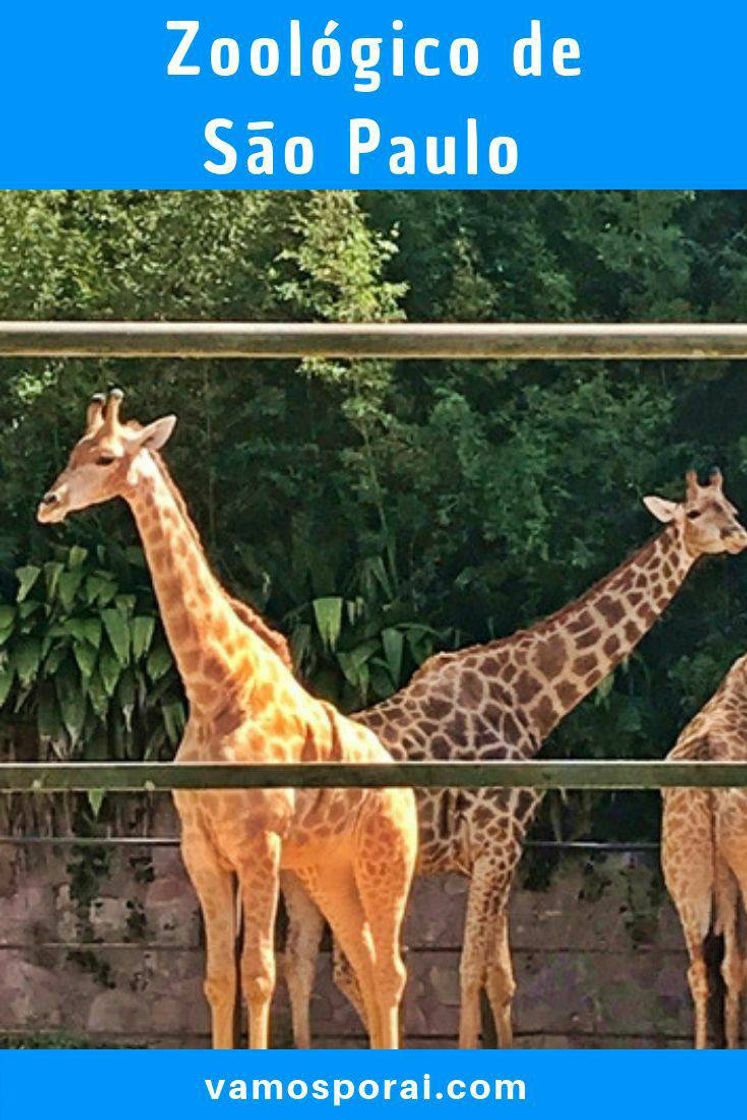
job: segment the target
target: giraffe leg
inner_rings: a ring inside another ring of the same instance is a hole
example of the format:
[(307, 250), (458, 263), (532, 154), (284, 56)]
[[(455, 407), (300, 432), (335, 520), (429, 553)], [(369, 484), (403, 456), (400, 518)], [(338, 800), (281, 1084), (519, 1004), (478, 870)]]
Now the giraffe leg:
[(285, 975), (291, 1007), (294, 1040), (296, 1048), (311, 1048), (310, 1006), (319, 947), (324, 927), (323, 915), (295, 876), (289, 872), (284, 872), (280, 878), (288, 916), (288, 925), (285, 955)]
[(709, 791), (672, 789), (663, 792), (664, 811), (662, 825), (661, 863), (666, 885), (679, 916), (690, 961), (687, 976), (694, 1006), (695, 1020), (695, 1049), (705, 1049), (708, 1039), (708, 974), (704, 954), (704, 942), (711, 927), (715, 888), (714, 875), (715, 860), (711, 801)]
[[(380, 1048), (398, 1049), (400, 1044), (400, 1007), (406, 980), (406, 972), (401, 951), (401, 932), (417, 855), (417, 823), (414, 800), (409, 790), (390, 790), (386, 799), (379, 798), (371, 802), (368, 811), (362, 814), (355, 869), (355, 877), (364, 910), (371, 932), (375, 955), (375, 997), (377, 1006)], [(409, 830), (400, 826), (409, 819), (411, 826)]]
[(185, 832), (181, 846), (183, 860), (191, 881), (198, 896), (204, 920), (206, 939), (206, 963), (205, 994), (211, 1009), (213, 1049), (232, 1049), (235, 1045), (235, 1015), (237, 988), (236, 961), (236, 900), (233, 874), (220, 865), (209, 843), (199, 833)]
[(249, 1045), (251, 1049), (266, 1049), (269, 1044), (269, 1029), (270, 1009), (276, 977), (274, 934), (279, 892), (279, 870), (282, 842), (277, 834), (261, 833), (242, 853), (242, 860), (237, 870), (241, 895), (244, 923), (244, 935), (241, 962), (242, 991), (248, 1007), (249, 1031)]
[(739, 942), (738, 916), (739, 890), (738, 883), (725, 861), (719, 857), (717, 869), (717, 928), (724, 936), (724, 954), (721, 969), (726, 989), (725, 1004), (725, 1035), (727, 1047), (731, 1049), (737, 1048), (739, 1044), (739, 1024), (743, 978), (743, 963)]
[(359, 1016), (365, 1027), (366, 1023), (365, 1011), (362, 994), (354, 971), (336, 939), (333, 938), (332, 960), (333, 964), (333, 979), (337, 987), (347, 998)]
[(365, 1019), (372, 1048), (380, 1048), (377, 1003), (375, 985), (375, 952), (370, 928), (366, 919), (352, 867), (348, 866), (299, 869), (297, 873), (304, 886), (321, 910), (332, 928), (333, 934), (354, 971), (365, 1009)]
[(486, 988), (495, 1025), (498, 1044), (502, 1049), (513, 1046), (513, 1034), (511, 1018), (512, 1003), (516, 988), (510, 951), (508, 914), (504, 908), (496, 915), (491, 933), (491, 943), (488, 947), (488, 958), (486, 978)]
[[(747, 795), (741, 791), (731, 795), (732, 810), (721, 823), (720, 838), (720, 858), (728, 867), (728, 875), (734, 890), (725, 903), (727, 914), (732, 917), (731, 930), (732, 936), (727, 940), (726, 922), (724, 921), (725, 946), (724, 975), (727, 986), (727, 1007), (726, 1040), (728, 1047), (733, 1048), (739, 1046), (741, 995), (747, 985), (747, 951), (740, 941), (740, 922), (739, 909), (741, 896), (742, 917), (747, 914), (747, 837), (742, 823), (747, 805)], [(721, 895), (719, 895), (719, 906), (723, 906)], [(733, 915), (729, 908), (733, 906)]]
[[(488, 937), (497, 916), (506, 911), (514, 867), (507, 871), (504, 864), (497, 868), (487, 856), (481, 856), (475, 861), (469, 887), (464, 939), (460, 963), (460, 979), (461, 995), (459, 1037), (459, 1048), (477, 1048), (480, 1035), (480, 994), (488, 979)], [(493, 993), (500, 1006), (504, 1005), (505, 995), (499, 992), (499, 986), (506, 981), (499, 980), (496, 968), (493, 985)]]

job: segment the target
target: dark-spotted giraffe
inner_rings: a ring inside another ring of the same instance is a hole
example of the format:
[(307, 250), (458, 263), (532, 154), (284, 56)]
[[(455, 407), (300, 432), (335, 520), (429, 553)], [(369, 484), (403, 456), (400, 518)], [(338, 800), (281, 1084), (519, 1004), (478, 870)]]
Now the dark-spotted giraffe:
[[(237, 896), (242, 906), (244, 933), (240, 974), (249, 1013), (249, 1038), (252, 1048), (266, 1048), (275, 975), (274, 930), (281, 869), (292, 869), (330, 923), (353, 967), (373, 1047), (396, 1048), (399, 1040), (399, 1008), (404, 983), (399, 934), (415, 863), (417, 836), (415, 801), (411, 790), (244, 790), (177, 791), (175, 800), (182, 824), (182, 854), (204, 914), (207, 946), (206, 994), (212, 1013), (213, 1045), (224, 1048), (232, 1045), (237, 982), (235, 959)], [(67, 465), (38, 507), (39, 521), (61, 522), (72, 511), (122, 496), (133, 513), (149, 565), (164, 626), (189, 702), (189, 719), (177, 761), (386, 761), (389, 757), (374, 732), (307, 694), (272, 647), (273, 635), (231, 600), (210, 568), (185, 504), (156, 454), (170, 437), (176, 419), (169, 415), (144, 427), (119, 420), (122, 393), (116, 391), (89, 404), (86, 428)]]
[[(727, 1047), (738, 1047), (741, 993), (747, 981), (747, 946), (740, 937), (740, 910), (747, 917), (747, 789), (683, 789), (664, 789), (661, 859), (665, 880), (681, 921), (690, 960), (688, 979), (695, 1008), (695, 1047), (701, 1049), (707, 1045), (708, 976), (703, 943), (711, 930), (724, 937), (722, 970), (726, 991), (724, 1012)], [(668, 758), (674, 761), (747, 761), (747, 655), (736, 660), (714, 695), (682, 732)]]
[[(489, 644), (434, 656), (414, 676), (410, 684), (388, 700), (354, 717), (376, 731), (395, 759), (532, 759), (554, 727), (632, 651), (671, 601), (698, 557), (706, 553), (739, 552), (747, 546), (747, 534), (723, 492), (721, 474), (716, 471), (702, 488), (694, 472), (687, 473), (685, 502), (678, 503), (653, 496), (643, 499), (650, 512), (667, 528), (573, 603), (528, 629)], [(511, 1005), (515, 989), (509, 945), (507, 910), (510, 890), (525, 835), (542, 796), (531, 790), (417, 791), (420, 826), (419, 873), (458, 871), (470, 878), (460, 971), (461, 993), (459, 1046), (476, 1047), (479, 1036), (479, 995), (486, 989), (501, 1046), (512, 1042)], [(290, 917), (286, 962), (297, 1046), (309, 1046), (309, 1004), (322, 920), (289, 875), (283, 886)], [(360, 1005), (343, 962), (337, 953), (336, 980), (360, 1010)]]

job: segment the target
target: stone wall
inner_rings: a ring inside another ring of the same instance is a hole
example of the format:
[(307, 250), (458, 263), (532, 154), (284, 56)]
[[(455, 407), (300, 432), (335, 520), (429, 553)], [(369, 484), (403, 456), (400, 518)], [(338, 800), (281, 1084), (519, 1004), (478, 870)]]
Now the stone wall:
[[(203, 951), (196, 900), (185, 877), (177, 848), (17, 849), (0, 847), (0, 1036), (61, 1031), (94, 1045), (119, 1044), (191, 1047), (207, 1045), (208, 1015), (202, 992)], [(543, 889), (518, 888), (512, 906), (512, 938), (518, 983), (516, 1010), (517, 1046), (681, 1046), (690, 1044), (690, 1009), (680, 928), (662, 887), (655, 853), (593, 856), (576, 853), (565, 856)], [(458, 877), (439, 876), (417, 883), (407, 929), (409, 981), (406, 1003), (407, 1044), (418, 1048), (454, 1045), (458, 1010), (458, 959), (466, 882)], [(355, 1015), (329, 981), (329, 955), (324, 952), (313, 1007), (314, 1032), (318, 1046), (359, 1046), (364, 1041)], [(280, 984), (273, 1024), (275, 1045), (291, 1045), (286, 994)]]

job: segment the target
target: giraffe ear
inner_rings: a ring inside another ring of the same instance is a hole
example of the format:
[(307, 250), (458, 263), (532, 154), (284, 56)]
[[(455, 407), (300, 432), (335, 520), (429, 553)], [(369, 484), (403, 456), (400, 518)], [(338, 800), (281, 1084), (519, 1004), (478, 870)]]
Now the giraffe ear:
[(644, 504), (651, 514), (661, 522), (666, 524), (672, 521), (675, 517), (680, 504), (657, 496), (647, 496), (642, 499)]
[(149, 450), (158, 451), (167, 443), (173, 432), (177, 419), (175, 415), (168, 415), (149, 424), (137, 433), (135, 439), (138, 446)]

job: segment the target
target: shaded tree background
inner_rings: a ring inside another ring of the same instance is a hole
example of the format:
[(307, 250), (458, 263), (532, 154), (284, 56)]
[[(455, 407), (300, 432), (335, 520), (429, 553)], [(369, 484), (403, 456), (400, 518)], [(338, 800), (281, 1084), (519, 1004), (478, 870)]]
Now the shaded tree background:
[[(89, 512), (52, 531), (34, 525), (35, 504), (79, 435), (89, 393), (116, 382), (128, 392), (127, 411), (143, 421), (173, 409), (181, 422), (167, 454), (222, 578), (292, 637), (298, 668), (312, 688), (352, 710), (393, 692), (431, 651), (506, 635), (577, 596), (655, 530), (639, 499), (650, 491), (677, 498), (686, 468), (721, 465), (733, 501), (747, 507), (744, 373), (737, 363), (357, 362), (5, 361), (0, 413), (0, 715), (16, 751), (35, 757), (169, 757), (182, 729), (183, 706), (131, 519), (121, 506)], [(741, 192), (457, 192), (46, 192), (0, 194), (0, 318), (42, 318), (336, 320), (743, 320), (747, 292), (747, 197)], [(545, 750), (560, 757), (661, 757), (747, 642), (747, 566), (738, 558), (705, 562), (636, 654), (562, 725)], [(647, 836), (656, 829), (656, 798), (602, 796), (549, 799), (542, 826), (567, 835)]]

